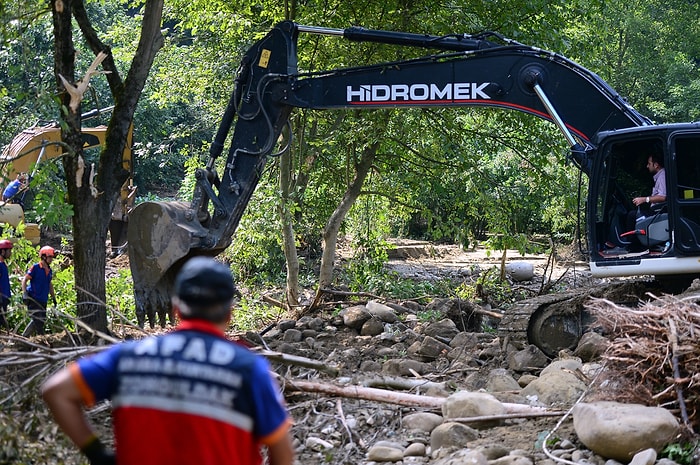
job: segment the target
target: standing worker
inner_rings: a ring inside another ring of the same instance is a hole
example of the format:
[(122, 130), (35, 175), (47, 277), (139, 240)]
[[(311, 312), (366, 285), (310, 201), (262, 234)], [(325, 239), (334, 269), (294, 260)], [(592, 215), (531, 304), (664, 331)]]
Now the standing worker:
[(10, 329), (6, 318), (8, 305), (11, 295), (11, 289), (9, 275), (9, 270), (5, 261), (10, 258), (12, 251), (12, 242), (6, 239), (0, 240), (0, 329)]
[(196, 257), (186, 262), (176, 279), (172, 307), (182, 321), (172, 333), (115, 345), (95, 355), (78, 360), (54, 374), (42, 386), (43, 397), (59, 426), (87, 457), (92, 465), (114, 464), (115, 455), (102, 444), (84, 415), (83, 406), (91, 407), (98, 401), (110, 399), (112, 403), (116, 457), (122, 464), (177, 465), (216, 465), (224, 463), (239, 465), (258, 465), (262, 463), (260, 446), (266, 446), (269, 465), (292, 465), (294, 457), (290, 431), (291, 421), (280, 392), (269, 373), (270, 367), (266, 359), (227, 339), (224, 332), (230, 322), (232, 300), (236, 292), (231, 273), (227, 266), (210, 258)]
[(22, 283), (23, 300), (27, 306), (31, 322), (23, 332), (23, 336), (27, 337), (33, 334), (45, 334), (46, 311), (49, 295), (55, 307), (56, 303), (56, 297), (53, 286), (52, 279), (53, 275), (50, 265), (55, 255), (54, 249), (49, 246), (44, 246), (39, 250), (40, 257), (40, 261), (32, 265), (23, 278)]

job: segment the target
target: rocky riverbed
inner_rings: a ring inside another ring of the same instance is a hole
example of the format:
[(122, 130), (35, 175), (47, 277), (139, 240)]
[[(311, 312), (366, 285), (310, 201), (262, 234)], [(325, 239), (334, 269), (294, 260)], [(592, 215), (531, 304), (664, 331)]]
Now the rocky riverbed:
[[(549, 358), (533, 346), (516, 346), (498, 337), (498, 316), (508, 309), (484, 288), (478, 302), (455, 301), (454, 296), (388, 301), (368, 296), (341, 297), (298, 319), (283, 319), (257, 332), (230, 334), (270, 358), (294, 420), (293, 432), (298, 464), (361, 465), (391, 464), (474, 465), (553, 465), (557, 464), (612, 465), (619, 463), (673, 465), (673, 461), (658, 455), (666, 443), (687, 443), (687, 434), (679, 425), (677, 411), (625, 403), (599, 404), (611, 398), (597, 388), (607, 380), (601, 355), (609, 341), (599, 333), (588, 332), (576, 349)], [(83, 458), (54, 426), (33, 388), (49, 370), (45, 360), (61, 359), (63, 351), (56, 342), (39, 340), (20, 344), (8, 337), (0, 336), (0, 345), (5, 354), (26, 351), (32, 365), (19, 377), (16, 364), (4, 369), (0, 387), (5, 402), (0, 413), (0, 463), (83, 464)], [(396, 247), (387, 266), (404, 278), (436, 282), (446, 277), (472, 285), (501, 265), (503, 256), (492, 256), (482, 249), (467, 253), (455, 247), (411, 242)], [(529, 265), (533, 278), (521, 280), (509, 274), (510, 287), (521, 297), (535, 295), (547, 287), (549, 292), (599, 284), (575, 256), (518, 255), (510, 251), (505, 263)], [(109, 406), (103, 405), (89, 413), (104, 439), (110, 438)], [(681, 464), (700, 463), (692, 451), (677, 447), (671, 457)], [(141, 333), (116, 330), (124, 337), (143, 337)]]

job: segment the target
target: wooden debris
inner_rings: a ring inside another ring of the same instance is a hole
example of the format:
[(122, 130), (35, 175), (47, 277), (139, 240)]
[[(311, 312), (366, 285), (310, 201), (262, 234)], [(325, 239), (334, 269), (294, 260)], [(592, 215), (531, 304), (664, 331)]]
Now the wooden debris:
[[(409, 407), (416, 407), (440, 410), (446, 399), (445, 397), (426, 396), (353, 385), (347, 386), (338, 386), (325, 383), (297, 380), (284, 380), (284, 389), (288, 392), (302, 392), (319, 393), (342, 397), (389, 403)], [(545, 408), (513, 403), (502, 403), (507, 414), (518, 414), (524, 417), (530, 414), (538, 415), (543, 413), (552, 412)]]
[(685, 299), (671, 296), (665, 296), (652, 300), (637, 308), (624, 307), (604, 299), (594, 299), (588, 309), (595, 318), (595, 323), (612, 342), (603, 356), (606, 367), (606, 376), (601, 377), (595, 389), (600, 396), (623, 402), (633, 402), (645, 405), (665, 407), (677, 415), (691, 435), (700, 428), (700, 346), (698, 342), (700, 335), (700, 305), (696, 304), (697, 297)]

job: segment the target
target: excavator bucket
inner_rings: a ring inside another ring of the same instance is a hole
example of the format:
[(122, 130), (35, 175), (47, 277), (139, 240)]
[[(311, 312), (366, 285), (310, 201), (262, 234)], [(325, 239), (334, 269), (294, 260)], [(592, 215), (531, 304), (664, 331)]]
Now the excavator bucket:
[[(190, 204), (182, 202), (144, 202), (137, 205), (132, 211), (129, 218), (128, 236), (129, 258), (133, 281), (136, 304), (136, 312), (139, 325), (143, 327), (147, 316), (151, 328), (155, 325), (156, 314), (162, 327), (166, 325), (166, 317), (171, 309), (170, 301), (176, 274), (184, 262), (193, 255), (202, 255), (191, 248), (198, 238), (207, 234), (197, 222), (191, 221), (192, 215)], [(204, 254), (213, 254), (210, 249)]]

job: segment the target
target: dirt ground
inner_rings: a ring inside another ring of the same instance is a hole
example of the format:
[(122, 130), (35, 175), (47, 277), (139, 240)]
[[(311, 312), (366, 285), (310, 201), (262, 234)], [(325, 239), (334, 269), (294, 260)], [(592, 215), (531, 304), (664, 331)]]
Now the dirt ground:
[[(369, 400), (298, 391), (289, 385), (299, 380), (339, 386), (377, 386), (386, 375), (385, 366), (390, 359), (407, 359), (407, 348), (416, 340), (419, 326), (427, 323), (427, 318), (417, 309), (412, 317), (403, 314), (406, 323), (378, 336), (361, 336), (357, 330), (346, 327), (339, 313), (339, 302), (313, 314), (306, 315), (294, 324), (300, 335), (295, 339), (275, 326), (263, 333), (231, 334), (255, 347), (314, 361), (317, 366), (308, 366), (271, 359), (272, 365), (285, 389), (285, 396), (295, 423), (293, 431), (300, 464), (367, 464), (367, 451), (379, 441), (388, 441), (405, 446), (417, 442), (430, 443), (429, 436), (406, 430), (401, 423), (405, 416), (425, 409)], [(458, 247), (403, 241), (391, 252), (388, 267), (405, 277), (420, 280), (436, 280), (446, 277), (471, 283), (489, 269), (500, 264), (503, 257), (490, 255), (484, 250), (464, 251)], [(442, 396), (458, 390), (477, 391), (485, 386), (487, 375), (494, 369), (507, 367), (503, 355), (492, 349), (499, 344), (496, 332), (485, 324), (485, 329), (476, 335), (476, 344), (469, 349), (469, 363), (456, 365), (445, 356), (424, 364), (428, 369), (420, 373), (412, 372), (401, 376), (445, 384)], [(544, 458), (538, 448), (544, 436), (556, 427), (555, 437), (577, 443), (569, 418), (560, 423), (561, 416), (505, 420), (502, 426), (481, 430), (478, 438), (464, 447), (499, 447), (509, 450), (522, 450), (538, 461)], [(561, 252), (554, 257), (543, 255), (521, 256), (510, 250), (506, 256), (508, 263), (531, 263), (535, 275), (533, 280), (512, 283), (535, 294), (546, 283), (564, 289), (593, 283), (585, 263), (577, 260), (577, 254)], [(43, 411), (41, 418), (43, 436), (26, 448), (56, 447), (48, 453), (62, 459), (43, 463), (76, 463), (79, 458), (48, 420)], [(103, 406), (90, 416), (108, 438), (110, 422), (107, 408)], [(527, 403), (516, 391), (497, 395), (502, 402)], [(127, 257), (118, 257), (108, 263), (108, 272), (128, 265)], [(427, 457), (405, 459), (403, 463), (431, 463), (436, 459)], [(420, 387), (405, 392), (426, 394)], [(40, 409), (41, 402), (35, 399), (29, 403)], [(330, 375), (327, 368), (338, 370)]]
[[(296, 423), (294, 433), (299, 445), (301, 463), (326, 463), (330, 464), (367, 463), (367, 449), (378, 441), (391, 441), (405, 446), (414, 441), (429, 443), (429, 438), (403, 429), (401, 419), (406, 415), (422, 410), (385, 403), (305, 393), (287, 393), (287, 399)], [(370, 386), (384, 375), (382, 368), (387, 359), (405, 357), (405, 350), (412, 340), (408, 335), (422, 323), (419, 319), (412, 327), (393, 338), (359, 336), (357, 330), (344, 327), (337, 316), (326, 313), (307, 317), (322, 319), (324, 329), (298, 343), (286, 342), (282, 334), (265, 337), (268, 348), (321, 361), (326, 365), (340, 367), (340, 374), (332, 376), (308, 368), (282, 367), (277, 371), (286, 379), (307, 379), (322, 383)], [(404, 277), (419, 280), (436, 280), (448, 277), (459, 281), (472, 282), (492, 267), (499, 267), (502, 257), (498, 251), (495, 256), (482, 249), (466, 251), (452, 245), (440, 245), (411, 241), (400, 241), (391, 253), (388, 267)], [(472, 362), (469, 366), (456, 367), (443, 357), (430, 363), (430, 372), (421, 373), (420, 378), (449, 386), (448, 392), (483, 389), (490, 370), (506, 367), (503, 355), (483, 356), (484, 350), (500, 342), (493, 331), (478, 333), (478, 344), (470, 349)], [(520, 255), (515, 251), (507, 251), (506, 263), (527, 263), (533, 266), (535, 277), (532, 281), (513, 282), (513, 286), (530, 290), (533, 295), (542, 287), (543, 280), (563, 288), (592, 283), (586, 263), (578, 261), (575, 252), (561, 252), (554, 258), (544, 255)], [(543, 458), (541, 451), (537, 451), (543, 437), (556, 427), (562, 416), (507, 420), (503, 426), (481, 430), (479, 438), (465, 447), (501, 447), (509, 450), (523, 450)], [(570, 418), (557, 427), (556, 437), (576, 442)], [(504, 402), (527, 402), (513, 391), (497, 395)], [(315, 437), (333, 446), (326, 450), (307, 446), (316, 444)], [(408, 463), (430, 463), (432, 459), (425, 457)]]

